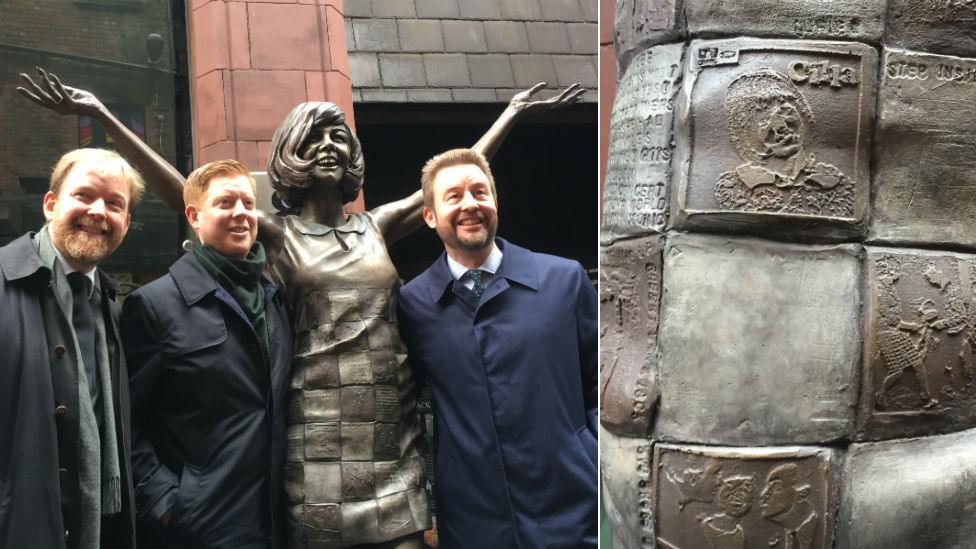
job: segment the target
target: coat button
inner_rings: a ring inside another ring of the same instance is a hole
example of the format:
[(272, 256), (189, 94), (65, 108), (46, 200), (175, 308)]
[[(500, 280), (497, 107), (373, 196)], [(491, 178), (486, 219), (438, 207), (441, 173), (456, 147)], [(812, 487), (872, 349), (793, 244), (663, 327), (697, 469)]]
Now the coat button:
[(59, 470), (59, 474), (61, 481), (64, 481), (66, 476), (67, 476), (68, 470), (64, 468), (60, 468)]
[(61, 357), (65, 354), (66, 350), (64, 346), (62, 345), (57, 345), (54, 350), (57, 357)]
[(62, 416), (66, 415), (68, 410), (66, 406), (62, 405), (58, 405), (55, 410), (56, 415), (61, 416)]

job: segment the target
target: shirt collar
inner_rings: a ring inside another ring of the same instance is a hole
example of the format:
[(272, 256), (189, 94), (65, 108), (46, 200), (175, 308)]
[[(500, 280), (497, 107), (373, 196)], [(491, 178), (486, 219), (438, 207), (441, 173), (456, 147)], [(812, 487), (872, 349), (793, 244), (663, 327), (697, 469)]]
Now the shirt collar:
[[(501, 263), (503, 254), (499, 247), (493, 243), (491, 251), (481, 266), (475, 268), (495, 274)], [(469, 269), (465, 267), (447, 255), (447, 263), (451, 273), (456, 280), (461, 278)]]
[[(68, 262), (56, 246), (53, 246), (57, 258), (66, 276), (74, 272), (80, 272), (68, 263)], [(96, 287), (96, 268), (92, 268), (89, 271), (81, 273), (89, 278), (92, 283), (88, 297), (90, 298)]]

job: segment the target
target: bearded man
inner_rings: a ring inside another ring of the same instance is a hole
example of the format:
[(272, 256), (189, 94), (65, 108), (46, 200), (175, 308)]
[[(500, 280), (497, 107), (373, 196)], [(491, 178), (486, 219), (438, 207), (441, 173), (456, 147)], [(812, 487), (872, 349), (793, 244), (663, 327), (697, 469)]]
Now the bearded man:
[(470, 549), (521, 548), (596, 548), (596, 492), (597, 316), (596, 293), (580, 263), (530, 251), (495, 237), (498, 221), (495, 187), (489, 164), (479, 152), (458, 148), (430, 159), (422, 171), (423, 218), (442, 240), (446, 251), (430, 268), (402, 288), (398, 308), (401, 329), (417, 379), (430, 381), (437, 412), (434, 489), (441, 547)]
[(130, 548), (134, 546), (134, 515), (129, 457), (129, 402), (126, 364), (120, 343), (118, 323), (119, 308), (113, 299), (117, 285), (96, 267), (121, 244), (129, 226), (131, 208), (138, 202), (145, 187), (139, 174), (117, 153), (96, 149), (80, 149), (65, 154), (55, 166), (42, 207), (47, 223), (36, 233), (30, 232), (0, 249), (0, 418), (0, 547), (60, 549)]

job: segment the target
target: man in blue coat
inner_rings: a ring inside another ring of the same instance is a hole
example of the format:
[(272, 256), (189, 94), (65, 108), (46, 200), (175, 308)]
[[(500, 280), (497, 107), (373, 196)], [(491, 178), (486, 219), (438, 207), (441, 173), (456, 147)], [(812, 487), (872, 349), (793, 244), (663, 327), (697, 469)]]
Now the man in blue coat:
[(256, 242), (257, 220), (254, 182), (244, 166), (235, 161), (217, 161), (191, 172), (184, 187), (186, 217), (201, 241), (171, 267), (168, 274), (132, 293), (123, 304), (122, 335), (130, 370), (133, 436), (132, 458), (141, 547), (184, 549), (264, 549), (284, 546), (281, 531), (284, 494), (281, 479), (285, 441), (285, 401), (292, 350), (292, 338), (283, 295), (263, 273), (265, 258), (263, 246)]
[(456, 149), (432, 158), (423, 169), (424, 219), (445, 244), (445, 252), (429, 269), (402, 288), (399, 309), (401, 326), (418, 379), (431, 382), (437, 414), (435, 461), (438, 528), (442, 548), (596, 548), (597, 484), (597, 310), (595, 290), (579, 263), (530, 251), (495, 237), (498, 213), (494, 182), (485, 157), (467, 149)]

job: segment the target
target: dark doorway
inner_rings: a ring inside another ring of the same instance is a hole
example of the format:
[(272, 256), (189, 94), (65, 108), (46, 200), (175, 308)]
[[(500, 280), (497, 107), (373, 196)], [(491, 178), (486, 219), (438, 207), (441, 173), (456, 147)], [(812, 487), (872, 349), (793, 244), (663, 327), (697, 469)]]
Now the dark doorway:
[[(593, 273), (597, 264), (598, 183), (597, 172), (597, 105), (585, 104), (529, 117), (515, 126), (491, 163), (499, 198), (499, 236), (531, 250), (575, 259)], [(355, 108), (358, 135), (361, 139), (367, 164), (364, 190), (367, 209), (407, 196), (419, 188), (421, 168), (428, 158), (449, 149), (474, 144), (504, 108), (500, 105), (425, 105), (403, 104), (390, 105), (358, 104)], [(430, 266), (443, 249), (435, 233), (425, 227), (390, 246), (391, 256), (404, 280), (408, 281)]]

